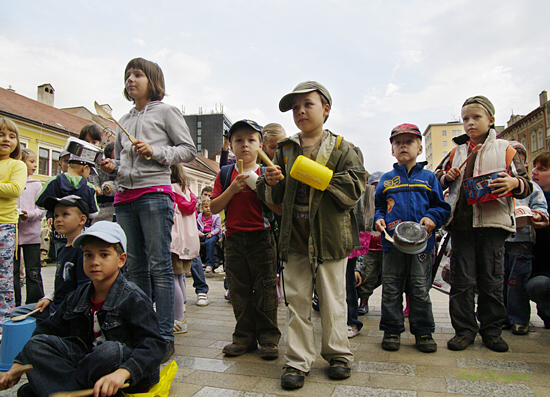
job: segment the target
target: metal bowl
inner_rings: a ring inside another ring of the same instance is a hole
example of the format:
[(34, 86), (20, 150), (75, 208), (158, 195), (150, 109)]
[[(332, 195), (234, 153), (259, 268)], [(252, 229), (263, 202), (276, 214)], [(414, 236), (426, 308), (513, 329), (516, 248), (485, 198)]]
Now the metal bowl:
[(78, 139), (79, 138), (69, 137), (66, 142), (64, 150), (65, 150), (72, 154), (80, 157), (87, 161), (99, 164), (103, 158), (103, 150), (86, 141)]
[(408, 254), (417, 254), (422, 252), (426, 249), (429, 236), (424, 226), (412, 221), (407, 221), (399, 224), (396, 226), (393, 236), (394, 242), (394, 246), (401, 251)]

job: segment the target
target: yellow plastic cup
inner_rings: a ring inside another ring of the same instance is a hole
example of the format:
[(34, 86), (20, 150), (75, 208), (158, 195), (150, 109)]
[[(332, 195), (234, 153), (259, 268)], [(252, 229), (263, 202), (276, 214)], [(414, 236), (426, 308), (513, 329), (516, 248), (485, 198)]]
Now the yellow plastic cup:
[(294, 163), (290, 173), (291, 177), (316, 189), (323, 191), (327, 188), (333, 175), (333, 171), (326, 167), (300, 154)]

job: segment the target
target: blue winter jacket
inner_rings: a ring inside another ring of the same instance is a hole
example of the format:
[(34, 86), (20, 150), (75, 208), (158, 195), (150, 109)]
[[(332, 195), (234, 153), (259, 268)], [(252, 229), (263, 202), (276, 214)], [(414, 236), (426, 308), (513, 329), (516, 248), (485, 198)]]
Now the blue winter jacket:
[[(424, 163), (417, 163), (412, 169), (409, 177), (405, 166), (395, 163), (393, 170), (384, 174), (379, 182), (375, 195), (375, 215), (374, 222), (381, 218), (385, 220), (388, 233), (392, 236), (397, 225), (402, 222), (409, 221), (419, 222), (424, 217), (428, 217), (434, 221), (437, 230), (444, 224), (451, 211), (450, 205), (444, 201), (441, 184), (432, 172), (424, 169)], [(431, 251), (435, 244), (435, 232), (431, 233), (425, 252)], [(382, 235), (383, 252), (395, 247)]]

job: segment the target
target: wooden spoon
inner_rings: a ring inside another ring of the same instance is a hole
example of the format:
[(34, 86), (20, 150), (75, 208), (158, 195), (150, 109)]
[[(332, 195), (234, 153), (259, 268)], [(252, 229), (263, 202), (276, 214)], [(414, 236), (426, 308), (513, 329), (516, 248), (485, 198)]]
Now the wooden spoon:
[(387, 239), (390, 243), (394, 244), (394, 239), (391, 237), (389, 235), (386, 229), (382, 229), (384, 230), (386, 241)]
[[(115, 122), (118, 127), (125, 133), (132, 144), (133, 144), (137, 141), (135, 137), (128, 132), (118, 121), (97, 103), (97, 101), (94, 101), (94, 106), (96, 111), (99, 116), (108, 120)], [(149, 156), (144, 156), (148, 161), (152, 158)]]
[(26, 314), (21, 315), (11, 318), (11, 321), (14, 322), (18, 322), (23, 320), (35, 313), (41, 310), (40, 309), (39, 307), (38, 309), (34, 309), (34, 310)]
[[(271, 167), (275, 167), (276, 168), (272, 161), (262, 149), (258, 149), (257, 152), (257, 153), (265, 163), (266, 164)], [(284, 175), (282, 173), (280, 176), (280, 180), (282, 180), (284, 179)]]
[[(50, 394), (49, 397), (82, 397), (89, 396), (93, 394), (93, 389), (83, 389), (85, 390), (74, 391), (62, 392), (58, 392)], [(120, 388), (120, 389), (124, 388), (129, 387), (129, 383), (124, 383)]]

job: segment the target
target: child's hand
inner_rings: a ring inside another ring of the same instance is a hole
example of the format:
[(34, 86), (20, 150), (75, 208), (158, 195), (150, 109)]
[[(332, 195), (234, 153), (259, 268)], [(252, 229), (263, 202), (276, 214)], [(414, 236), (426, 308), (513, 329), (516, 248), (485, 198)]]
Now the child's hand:
[(445, 177), (446, 181), (451, 182), (455, 180), (461, 173), (460, 169), (457, 167), (453, 167), (446, 173)]
[(100, 162), (100, 169), (106, 173), (110, 174), (111, 173), (114, 171), (115, 167), (115, 166), (112, 160), (110, 159), (105, 159)]
[(504, 172), (498, 174), (498, 178), (493, 180), (489, 186), (493, 191), (493, 193), (498, 194), (498, 197), (503, 197), (513, 190), (519, 187), (520, 182), (519, 179), (512, 177)]
[(249, 177), (249, 175), (245, 174), (239, 174), (233, 181), (230, 186), (229, 189), (231, 189), (233, 194), (236, 194), (242, 192), (247, 185), (245, 179)]
[(131, 145), (134, 147), (134, 151), (141, 157), (151, 157), (153, 153), (153, 150), (151, 146), (147, 143), (141, 140), (137, 140)]
[(102, 191), (101, 187), (97, 186), (95, 186), (96, 195), (98, 196), (102, 196), (103, 194), (103, 189)]
[(427, 217), (423, 217), (419, 223), (421, 224), (419, 225), (424, 225), (426, 229), (427, 232), (429, 233), (433, 230), (435, 229), (436, 225), (431, 218)]
[(199, 233), (199, 238), (202, 238), (204, 235), (204, 233), (200, 232)]
[(20, 219), (22, 220), (26, 220), (28, 217), (27, 211), (23, 210), (22, 209), (22, 214), (20, 215)]
[(362, 276), (361, 278), (360, 272), (355, 271), (355, 276), (356, 284), (355, 286), (356, 288), (361, 285), (362, 281)]
[(211, 235), (213, 234), (210, 233), (206, 234), (207, 239), (208, 238), (211, 238), (213, 236)]
[(384, 219), (382, 218), (381, 218), (377, 220), (375, 226), (377, 231), (381, 233), (383, 233), (386, 228), (386, 224)]
[(42, 312), (50, 305), (51, 301), (47, 298), (43, 298), (37, 302), (34, 308), (35, 309), (40, 309), (40, 312)]
[(280, 181), (282, 174), (280, 170), (280, 166), (273, 167), (269, 166), (266, 168), (265, 175), (265, 179), (267, 184), (271, 186), (275, 185)]
[(131, 376), (129, 372), (125, 369), (117, 369), (117, 370), (101, 378), (95, 383), (94, 388), (94, 397), (105, 397), (113, 395), (120, 389)]
[(546, 216), (546, 215), (537, 210), (533, 209), (532, 210), (533, 214), (533, 218), (528, 218), (528, 223), (533, 227), (537, 229), (543, 228), (549, 225), (549, 220)]
[(0, 375), (0, 390), (6, 390), (12, 387), (18, 383), (21, 377), (21, 375), (17, 376), (15, 376), (13, 372), (19, 368), (23, 366), (22, 364), (14, 363), (10, 369), (6, 372)]

